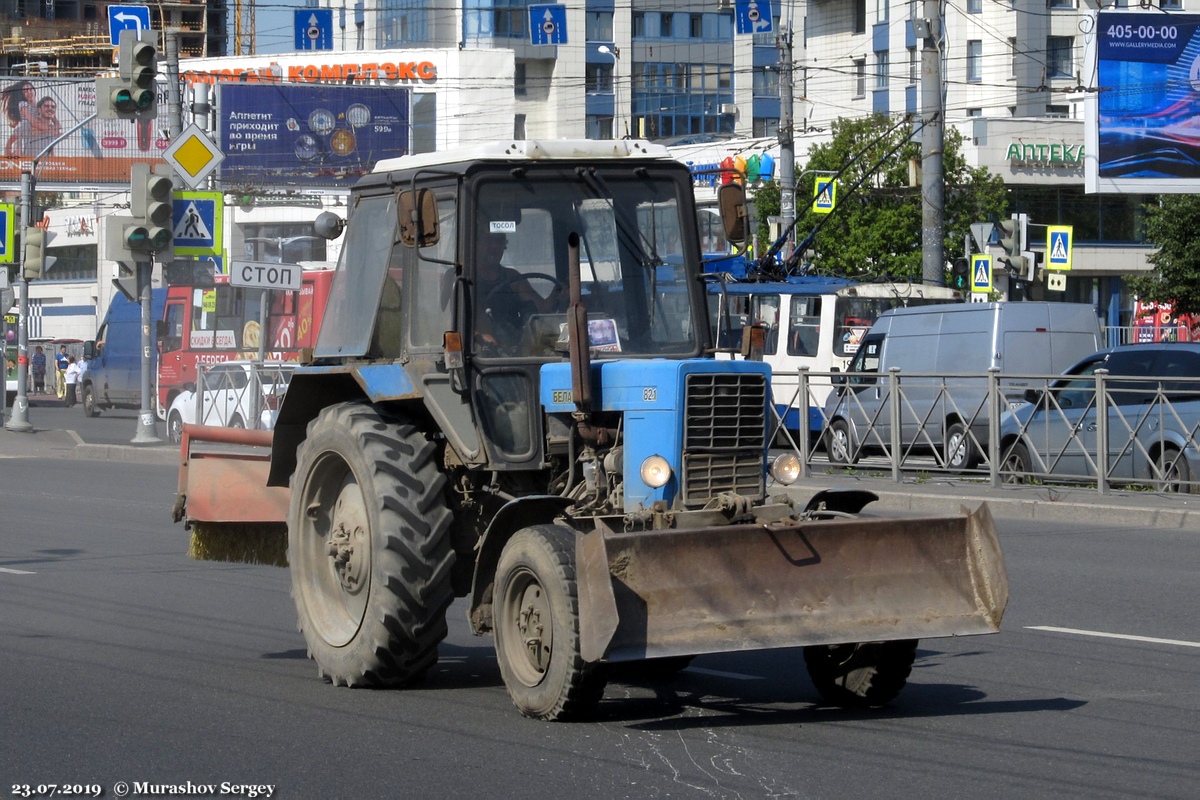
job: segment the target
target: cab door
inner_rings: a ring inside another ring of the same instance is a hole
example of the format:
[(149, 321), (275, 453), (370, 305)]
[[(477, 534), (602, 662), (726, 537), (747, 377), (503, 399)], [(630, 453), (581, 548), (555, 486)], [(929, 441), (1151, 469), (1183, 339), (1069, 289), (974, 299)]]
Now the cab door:
[[(160, 346), (160, 354), (158, 370), (159, 386), (166, 388), (180, 387), (184, 383), (183, 356), (187, 306), (185, 298), (171, 298), (166, 305), (164, 315), (165, 331), (159, 340)], [(164, 395), (160, 400), (166, 406), (168, 398)]]
[(882, 334), (865, 336), (849, 366), (845, 382), (827, 403), (827, 407), (834, 406), (832, 413), (826, 415), (829, 420), (836, 416), (846, 419), (850, 424), (850, 434), (853, 450), (865, 449), (870, 450), (886, 449), (890, 440), (890, 425), (888, 417), (888, 386), (881, 380), (879, 372), (886, 336)]

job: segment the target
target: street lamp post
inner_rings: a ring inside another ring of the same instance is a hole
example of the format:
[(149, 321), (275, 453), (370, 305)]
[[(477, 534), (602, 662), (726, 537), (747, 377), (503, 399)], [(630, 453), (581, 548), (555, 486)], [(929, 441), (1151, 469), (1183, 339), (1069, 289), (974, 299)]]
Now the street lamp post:
[[(621, 138), (621, 110), (619, 86), (619, 50), (618, 46), (601, 45), (597, 48), (598, 52), (612, 56), (613, 60), (613, 76), (612, 74), (614, 103), (613, 126), (613, 139)], [(629, 136), (627, 127), (624, 135)]]
[(96, 118), (93, 113), (54, 140), (33, 157), (31, 169), (21, 171), (21, 204), (20, 219), (22, 235), (22, 243), (18, 286), (20, 290), (18, 301), (18, 352), (17, 395), (9, 418), (4, 427), (9, 431), (32, 432), (33, 427), (28, 418), (28, 385), (29, 281), (25, 273), (25, 231), (32, 223), (36, 186), (36, 175), (41, 159), (59, 143)]

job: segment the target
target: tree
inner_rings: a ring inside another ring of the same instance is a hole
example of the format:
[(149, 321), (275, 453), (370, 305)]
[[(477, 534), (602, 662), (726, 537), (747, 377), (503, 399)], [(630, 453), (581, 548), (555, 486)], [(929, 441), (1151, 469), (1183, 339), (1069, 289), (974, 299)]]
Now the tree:
[[(840, 119), (832, 125), (832, 141), (810, 148), (807, 164), (797, 167), (797, 241), (820, 225), (815, 241), (806, 258), (817, 273), (864, 279), (882, 277), (920, 281), (922, 273), (922, 213), (919, 187), (910, 187), (910, 163), (920, 163), (920, 143), (912, 140), (913, 126), (908, 121), (899, 124), (883, 115), (862, 119)], [(972, 222), (1002, 217), (1008, 204), (1003, 180), (982, 168), (969, 167), (962, 152), (962, 135), (953, 127), (945, 132), (945, 153), (943, 159), (945, 210), (945, 249), (948, 260), (959, 253)], [(839, 173), (835, 211), (826, 216), (810, 211), (816, 175), (811, 171)], [(767, 213), (778, 213), (778, 186), (770, 194), (766, 187), (754, 196), (761, 227)]]
[(1178, 314), (1194, 315), (1200, 312), (1200, 240), (1194, 233), (1200, 229), (1200, 195), (1163, 195), (1155, 202), (1147, 203), (1145, 221), (1146, 239), (1159, 249), (1147, 258), (1155, 268), (1149, 273), (1128, 278), (1127, 285), (1141, 300), (1162, 303), (1170, 303)]

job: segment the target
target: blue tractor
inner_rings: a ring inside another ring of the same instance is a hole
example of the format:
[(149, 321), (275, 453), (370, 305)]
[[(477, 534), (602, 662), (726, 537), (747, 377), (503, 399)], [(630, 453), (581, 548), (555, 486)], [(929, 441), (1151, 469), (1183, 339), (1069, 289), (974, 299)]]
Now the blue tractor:
[[(908, 678), (918, 638), (995, 632), (1008, 596), (1003, 562), (987, 510), (948, 519), (868, 519), (857, 514), (874, 496), (862, 491), (825, 491), (802, 505), (786, 489), (799, 473), (794, 456), (768, 464), (770, 368), (759, 360), (714, 360), (690, 176), (663, 148), (641, 141), (515, 141), (383, 161), (354, 187), (347, 222), (328, 215), (317, 221), (319, 235), (346, 237), (315, 353), (293, 376), (276, 423), (264, 478), (214, 478), (199, 447), (187, 443), (177, 513), (201, 539), (227, 521), (286, 524), (287, 556), (300, 625), (321, 676), (339, 686), (411, 684), (434, 664), (451, 602), (462, 597), (474, 632), (493, 635), (503, 681), (521, 714), (550, 721), (585, 717), (593, 711), (617, 662), (660, 671), (681, 668), (697, 654), (802, 646), (808, 670), (823, 695), (844, 705), (873, 706), (889, 702)], [(206, 497), (255, 480), (269, 483), (251, 521), (227, 503), (204, 504)], [(721, 200), (729, 238), (744, 237), (744, 198), (734, 183)]]

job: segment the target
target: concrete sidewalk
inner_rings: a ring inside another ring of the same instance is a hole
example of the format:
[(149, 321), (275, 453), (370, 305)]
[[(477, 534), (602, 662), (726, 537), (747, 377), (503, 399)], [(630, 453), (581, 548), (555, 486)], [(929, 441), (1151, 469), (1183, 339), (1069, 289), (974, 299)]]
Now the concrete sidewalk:
[(74, 430), (38, 429), (35, 424), (33, 432), (16, 432), (0, 429), (0, 458), (70, 458), (109, 461), (121, 461), (151, 464), (168, 464), (178, 466), (180, 458), (180, 446), (167, 442), (162, 444), (142, 445), (95, 444), (85, 442)]
[[(829, 488), (869, 489), (881, 498), (867, 510), (931, 514), (957, 514), (963, 505), (973, 508), (986, 500), (996, 517), (1121, 526), (1200, 530), (1200, 495), (1163, 494), (1143, 491), (1114, 491), (1102, 496), (1094, 489), (1049, 485), (993, 488), (985, 482), (960, 479), (919, 479), (914, 476), (899, 484), (886, 477), (820, 474), (801, 480), (787, 491), (801, 505), (817, 492)], [(151, 445), (87, 444), (74, 430), (36, 429), (31, 433), (15, 433), (0, 428), (0, 458), (72, 458), (178, 466), (180, 458), (179, 446), (168, 443)]]

